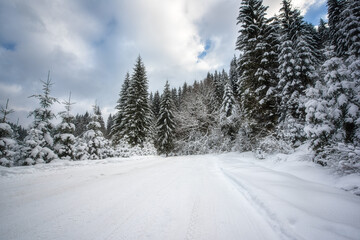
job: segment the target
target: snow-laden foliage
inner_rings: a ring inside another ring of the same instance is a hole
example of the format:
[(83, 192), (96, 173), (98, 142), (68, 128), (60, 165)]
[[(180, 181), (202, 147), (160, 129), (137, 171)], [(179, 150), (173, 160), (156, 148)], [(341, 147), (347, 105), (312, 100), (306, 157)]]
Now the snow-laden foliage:
[(139, 56), (136, 62), (129, 86), (128, 91), (128, 96), (127, 103), (125, 107), (123, 116), (123, 120), (126, 124), (121, 131), (121, 138), (125, 138), (131, 146), (139, 145), (142, 146), (147, 138), (151, 135), (151, 112), (149, 104), (148, 95), (148, 82), (145, 67), (140, 56)]
[[(80, 140), (76, 147), (76, 153), (77, 159), (82, 159), (87, 158), (93, 160), (99, 159), (103, 159), (107, 157), (111, 157), (112, 153), (110, 149), (110, 142), (106, 139), (105, 139), (101, 130), (101, 125), (99, 121), (101, 118), (101, 112), (98, 105), (96, 103), (93, 107), (93, 113), (92, 120), (87, 126), (87, 131), (83, 133), (81, 142)], [(83, 153), (84, 150), (87, 153)]]
[(127, 73), (120, 93), (119, 99), (117, 102), (116, 109), (117, 111), (114, 117), (114, 123), (111, 129), (111, 134), (110, 134), (114, 143), (118, 143), (124, 136), (124, 132), (127, 128), (130, 122), (126, 122), (130, 119), (124, 117), (126, 113), (127, 112), (125, 112), (129, 97), (130, 75), (131, 74)]
[(224, 94), (220, 111), (220, 126), (225, 135), (225, 136), (229, 136), (230, 138), (234, 140), (239, 128), (239, 109), (238, 104), (234, 96), (233, 88), (230, 81), (228, 81), (225, 86)]
[(19, 158), (19, 146), (17, 142), (13, 137), (14, 132), (13, 131), (10, 125), (6, 123), (0, 123), (0, 165), (3, 166), (9, 167), (14, 165)]
[(0, 122), (0, 166), (4, 166), (9, 167), (14, 165), (19, 159), (19, 151), (20, 151), (18, 143), (16, 140), (15, 133), (12, 128), (10, 124), (7, 123), (7, 116), (15, 111), (12, 111), (14, 110), (8, 108), (9, 99), (8, 98), (5, 107), (1, 106), (0, 111), (2, 115)]
[(263, 5), (262, 0), (243, 0), (240, 7), (237, 24), (240, 25), (239, 34), (235, 48), (241, 52), (238, 65), (239, 80), (238, 82), (240, 102), (243, 118), (256, 123), (249, 126), (255, 128), (251, 131), (254, 137), (259, 137), (261, 133), (265, 129), (269, 131), (273, 130), (277, 120), (276, 101), (276, 92), (274, 91), (277, 81), (277, 75), (276, 77), (278, 63), (276, 60), (277, 42), (275, 28), (271, 23), (274, 20), (265, 18), (267, 7)]
[(30, 115), (34, 117), (34, 120), (29, 129), (28, 136), (24, 140), (24, 144), (21, 151), (21, 159), (19, 163), (21, 165), (30, 165), (38, 163), (46, 163), (50, 162), (58, 157), (53, 150), (54, 140), (53, 142), (52, 132), (54, 128), (54, 124), (50, 121), (56, 116), (51, 110), (51, 106), (58, 100), (50, 95), (50, 89), (53, 84), (50, 78), (50, 71), (48, 75), (47, 81), (42, 81), (43, 85), (43, 94), (32, 95), (31, 97), (38, 98), (40, 106), (31, 112)]
[(166, 154), (167, 157), (171, 153), (174, 148), (175, 128), (175, 123), (173, 111), (175, 107), (171, 95), (169, 84), (170, 83), (166, 82), (160, 105), (159, 117), (157, 121), (157, 133), (156, 146), (158, 150), (159, 154)]
[(61, 112), (60, 115), (62, 119), (61, 123), (57, 126), (56, 131), (57, 132), (54, 137), (54, 149), (59, 158), (64, 159), (74, 160), (75, 158), (75, 144), (76, 140), (74, 134), (75, 130), (75, 126), (73, 122), (74, 121), (74, 117), (71, 113), (71, 107), (74, 103), (71, 103), (71, 94), (70, 92), (69, 100), (62, 103), (66, 106), (65, 107), (66, 111)]

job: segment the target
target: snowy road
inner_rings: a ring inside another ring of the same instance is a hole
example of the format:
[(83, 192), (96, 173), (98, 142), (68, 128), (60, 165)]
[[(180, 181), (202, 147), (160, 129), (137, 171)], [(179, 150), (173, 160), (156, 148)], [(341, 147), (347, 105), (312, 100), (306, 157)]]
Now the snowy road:
[(273, 166), (254, 159), (249, 155), (233, 154), (165, 158), (155, 157), (140, 157), (123, 160), (108, 160), (65, 164), (61, 163), (25, 168), (6, 169), (1, 171), (0, 184), (0, 239), (117, 239), (242, 239), (246, 240), (257, 239), (360, 239), (360, 197), (314, 180), (304, 179), (296, 171), (292, 173), (281, 171)]

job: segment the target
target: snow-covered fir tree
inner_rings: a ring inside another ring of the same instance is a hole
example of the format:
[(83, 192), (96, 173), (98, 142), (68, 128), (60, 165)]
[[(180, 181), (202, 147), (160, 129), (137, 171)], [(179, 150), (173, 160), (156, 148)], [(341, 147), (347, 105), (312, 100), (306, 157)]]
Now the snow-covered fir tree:
[(136, 62), (128, 90), (128, 97), (126, 106), (124, 111), (123, 120), (126, 124), (121, 130), (121, 136), (125, 138), (128, 143), (132, 146), (138, 145), (141, 146), (150, 138), (151, 132), (151, 112), (148, 100), (148, 84), (145, 67), (140, 56), (136, 59)]
[(277, 88), (278, 92), (280, 120), (279, 129), (280, 136), (291, 135), (292, 143), (297, 146), (306, 139), (303, 130), (305, 119), (305, 109), (304, 105), (306, 101), (306, 95), (305, 90), (309, 87), (313, 86), (317, 78), (316, 70), (319, 63), (319, 55), (316, 49), (316, 41), (314, 38), (314, 33), (308, 24), (304, 23), (303, 18), (300, 14), (299, 10), (292, 8), (290, 0), (283, 0), (279, 18), (280, 30), (280, 42), (279, 49), (280, 53), (278, 58), (279, 64), (279, 80)]
[(71, 92), (69, 95), (69, 99), (64, 101), (63, 103), (65, 107), (65, 111), (59, 113), (62, 119), (61, 123), (57, 126), (56, 131), (54, 138), (54, 149), (59, 158), (63, 159), (74, 160), (75, 158), (75, 144), (76, 140), (74, 135), (75, 129), (74, 121), (74, 117), (71, 113), (71, 108), (74, 103), (71, 102)]
[(262, 5), (262, 0), (242, 0), (237, 23), (240, 27), (239, 34), (235, 48), (241, 52), (238, 65), (239, 79), (239, 88), (241, 109), (243, 116), (248, 119), (246, 122), (251, 123), (252, 132), (255, 141), (260, 136), (265, 136), (270, 131), (272, 131), (277, 120), (276, 110), (275, 93), (274, 89), (277, 83), (276, 38), (275, 29), (271, 23), (272, 19), (265, 18), (267, 7)]
[(153, 113), (156, 120), (159, 118), (160, 110), (160, 101), (161, 103), (160, 95), (158, 91), (156, 91), (153, 97), (153, 99), (151, 103), (151, 108)]
[[(359, 94), (355, 92), (356, 86), (356, 82), (351, 78), (351, 73), (342, 58), (337, 57), (333, 47), (328, 49), (327, 55), (329, 59), (322, 65), (323, 81), (317, 83), (314, 88), (309, 88), (307, 93), (309, 99), (306, 104), (307, 120), (307, 125), (305, 129), (311, 141), (311, 147), (316, 152), (315, 161), (325, 165), (338, 165), (341, 160), (343, 167), (349, 167), (354, 165), (354, 161), (360, 160), (360, 154), (356, 154), (354, 150), (356, 147), (360, 147), (358, 143), (356, 133), (359, 126), (359, 104), (356, 97)], [(348, 155), (352, 148), (353, 154)], [(339, 149), (339, 144), (342, 145)]]
[(166, 154), (166, 157), (174, 149), (175, 127), (175, 123), (173, 111), (175, 107), (171, 94), (169, 84), (170, 83), (166, 82), (160, 105), (159, 117), (157, 121), (157, 135), (156, 146), (159, 154)]
[(111, 130), (114, 123), (114, 120), (112, 114), (110, 114), (107, 120), (106, 127), (106, 136), (104, 136), (108, 139), (112, 138), (111, 137)]
[(11, 110), (13, 109), (8, 109), (9, 98), (7, 101), (5, 107), (1, 106), (0, 111), (2, 115), (0, 121), (0, 165), (3, 166), (9, 167), (15, 165), (18, 160), (19, 156), (19, 146), (15, 138), (14, 137), (14, 132), (10, 124), (7, 123), (7, 116), (15, 111)]
[[(92, 120), (87, 126), (87, 131), (83, 133), (82, 137), (83, 141), (80, 140), (77, 147), (77, 157), (81, 159), (87, 157), (92, 160), (99, 159), (103, 159), (109, 156), (109, 145), (110, 145), (108, 140), (104, 138), (103, 134), (101, 130), (101, 125), (99, 121), (102, 119), (101, 112), (98, 105), (96, 103), (93, 107), (93, 111)], [(86, 150), (87, 154), (81, 152)]]
[(238, 107), (237, 102), (234, 96), (233, 87), (229, 79), (226, 84), (222, 103), (220, 111), (220, 126), (225, 136), (230, 136), (231, 140), (235, 140), (236, 135), (238, 131), (239, 115), (239, 111)]
[(234, 56), (232, 60), (231, 60), (229, 72), (229, 79), (231, 84), (235, 99), (237, 99), (239, 95), (238, 90), (239, 92), (238, 79), (239, 78), (238, 71), (238, 64), (237, 62), (238, 60), (234, 54)]
[(50, 70), (46, 81), (42, 81), (43, 85), (43, 94), (38, 94), (30, 96), (39, 100), (39, 107), (32, 111), (29, 116), (33, 116), (34, 120), (29, 129), (28, 134), (24, 141), (24, 145), (21, 152), (21, 165), (30, 165), (38, 163), (48, 163), (57, 157), (53, 150), (53, 141), (52, 132), (54, 128), (54, 125), (51, 121), (55, 116), (50, 107), (56, 102), (58, 102), (58, 100), (50, 95), (51, 87), (53, 84), (50, 78)]
[(117, 102), (116, 109), (117, 111), (114, 117), (114, 123), (112, 127), (111, 132), (112, 139), (115, 144), (119, 142), (124, 136), (124, 131), (127, 127), (129, 125), (128, 118), (125, 119), (124, 116), (126, 108), (128, 101), (129, 90), (130, 84), (130, 74), (127, 72), (122, 88), (119, 95), (119, 99)]

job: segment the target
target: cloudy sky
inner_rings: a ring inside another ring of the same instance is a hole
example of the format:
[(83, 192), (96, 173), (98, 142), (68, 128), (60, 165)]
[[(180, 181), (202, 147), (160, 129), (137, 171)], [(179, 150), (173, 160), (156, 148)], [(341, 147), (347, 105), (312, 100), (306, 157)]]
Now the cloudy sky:
[[(53, 86), (52, 95), (65, 100), (71, 90), (75, 103), (73, 113), (83, 113), (91, 108), (95, 101), (99, 104), (105, 117), (113, 112), (123, 80), (127, 71), (132, 71), (136, 58), (140, 54), (146, 66), (150, 91), (161, 90), (167, 79), (173, 87), (180, 87), (185, 81), (191, 83), (196, 79), (203, 79), (208, 71), (224, 69), (228, 70), (230, 61), (234, 55), (238, 28), (236, 22), (240, 0), (106, 0), (102, 1), (92, 0), (0, 0), (0, 104), (4, 105), (8, 97), (10, 101), (10, 107), (16, 111), (8, 118), (15, 123), (19, 117), (20, 124), (26, 125), (32, 121), (25, 116), (38, 104), (36, 100), (27, 96), (41, 92), (41, 80), (45, 80), (50, 69)], [(326, 0), (293, 0), (293, 5), (301, 10), (306, 20), (316, 25), (320, 17), (325, 18), (326, 12)], [(281, 0), (264, 0), (264, 5), (269, 6), (268, 15), (278, 13)], [(64, 108), (60, 105), (55, 105), (53, 109), (57, 113)]]

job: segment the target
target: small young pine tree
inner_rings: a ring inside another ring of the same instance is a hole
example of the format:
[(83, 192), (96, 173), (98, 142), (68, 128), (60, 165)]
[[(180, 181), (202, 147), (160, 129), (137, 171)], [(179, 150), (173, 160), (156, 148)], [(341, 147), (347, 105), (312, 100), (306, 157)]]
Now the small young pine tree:
[(61, 123), (57, 126), (56, 130), (56, 134), (54, 138), (55, 147), (54, 145), (55, 152), (59, 158), (63, 159), (74, 160), (75, 158), (75, 142), (76, 140), (74, 134), (75, 130), (75, 126), (73, 122), (75, 117), (71, 113), (71, 107), (74, 103), (71, 102), (71, 93), (70, 91), (69, 100), (62, 102), (65, 106), (66, 111), (60, 112), (60, 115), (62, 119)]
[(19, 147), (17, 142), (14, 137), (14, 132), (10, 124), (7, 123), (7, 115), (12, 113), (14, 112), (12, 109), (8, 109), (9, 98), (7, 101), (5, 107), (1, 106), (0, 112), (2, 116), (0, 120), (0, 165), (8, 167), (15, 165), (15, 164), (18, 159), (18, 149)]
[[(92, 121), (87, 125), (87, 129), (88, 129), (83, 135), (83, 139), (87, 146), (86, 149), (88, 153), (89, 159), (93, 160), (98, 159), (103, 159), (107, 157), (108, 157), (107, 154), (109, 146), (109, 142), (103, 137), (103, 134), (101, 130), (101, 125), (99, 121), (101, 120), (102, 116), (101, 117), (101, 112), (98, 105), (96, 103), (93, 107), (93, 112)], [(84, 144), (80, 144), (79, 149), (82, 150)], [(77, 154), (82, 157), (81, 154)]]
[(21, 165), (30, 165), (38, 163), (48, 163), (57, 157), (53, 150), (53, 142), (52, 133), (54, 126), (51, 122), (52, 119), (55, 118), (55, 114), (51, 110), (51, 106), (56, 102), (58, 102), (58, 100), (50, 95), (52, 83), (50, 77), (50, 72), (49, 70), (47, 81), (42, 81), (43, 85), (43, 94), (38, 94), (30, 96), (38, 99), (40, 106), (33, 111), (28, 115), (34, 117), (34, 121), (31, 126), (29, 132), (28, 136), (24, 139), (24, 146), (22, 150), (22, 156)]

